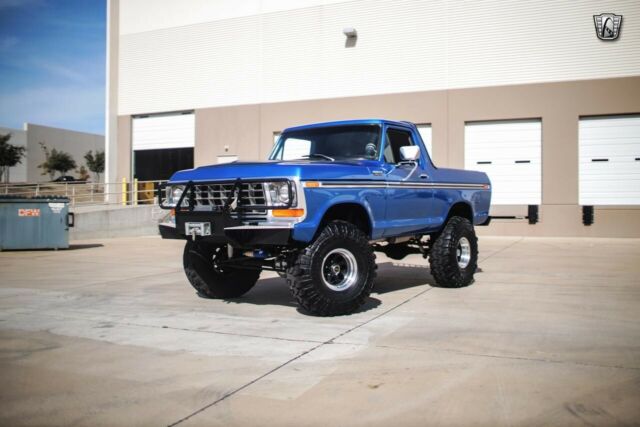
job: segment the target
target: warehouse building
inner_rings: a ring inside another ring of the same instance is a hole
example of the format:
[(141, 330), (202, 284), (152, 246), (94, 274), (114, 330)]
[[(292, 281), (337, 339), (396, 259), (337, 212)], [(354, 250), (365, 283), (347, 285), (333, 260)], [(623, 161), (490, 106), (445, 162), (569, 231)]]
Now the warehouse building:
[[(501, 217), (481, 232), (507, 235), (640, 237), (640, 3), (636, 1), (491, 1), (475, 2), (404, 0), (260, 0), (230, 1), (110, 0), (108, 13), (107, 180), (166, 179), (174, 170), (215, 163), (266, 159), (279, 133), (286, 127), (313, 122), (358, 118), (384, 118), (416, 122), (437, 166), (485, 170), (493, 182), (492, 216)], [(604, 40), (593, 16), (607, 13), (623, 16), (615, 40)]]
[[(76, 163), (77, 169), (68, 171), (67, 175), (78, 176), (77, 170), (86, 165), (84, 157), (89, 150), (94, 153), (105, 150), (105, 136), (30, 123), (24, 123), (22, 129), (16, 129), (4, 127), (0, 127), (0, 135), (12, 134), (8, 142), (13, 145), (21, 146), (25, 148), (24, 156), (19, 164), (9, 169), (9, 183), (35, 183), (49, 181), (49, 176), (39, 167), (46, 159), (42, 146), (46, 146), (48, 150), (56, 150), (69, 153)], [(99, 181), (103, 181), (102, 175)], [(93, 175), (91, 179), (96, 179)]]

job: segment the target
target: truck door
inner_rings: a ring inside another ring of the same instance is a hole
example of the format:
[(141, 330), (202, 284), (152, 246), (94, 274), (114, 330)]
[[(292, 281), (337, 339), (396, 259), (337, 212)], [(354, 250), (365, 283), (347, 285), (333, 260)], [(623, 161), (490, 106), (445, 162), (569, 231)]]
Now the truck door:
[(433, 194), (433, 189), (428, 185), (431, 181), (426, 165), (426, 157), (424, 151), (424, 147), (420, 147), (421, 155), (416, 163), (403, 163), (400, 154), (401, 146), (417, 145), (411, 132), (407, 129), (388, 126), (385, 132), (383, 154), (383, 168), (387, 179), (386, 208), (386, 225), (384, 235), (388, 236), (412, 233), (427, 229), (431, 223), (429, 219)]

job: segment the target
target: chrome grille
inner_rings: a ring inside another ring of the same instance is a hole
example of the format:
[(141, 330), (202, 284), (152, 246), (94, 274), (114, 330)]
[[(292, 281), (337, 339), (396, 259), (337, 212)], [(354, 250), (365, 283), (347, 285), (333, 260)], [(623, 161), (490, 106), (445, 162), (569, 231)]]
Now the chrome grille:
[[(195, 196), (195, 204), (194, 209), (199, 210), (214, 210), (221, 209), (231, 195), (235, 185), (234, 183), (228, 183), (220, 184), (211, 183), (207, 184), (194, 184)], [(262, 183), (242, 183), (241, 188), (239, 206), (256, 205), (266, 205), (266, 201), (264, 187)], [(266, 216), (266, 210), (242, 210), (240, 214), (243, 217)]]

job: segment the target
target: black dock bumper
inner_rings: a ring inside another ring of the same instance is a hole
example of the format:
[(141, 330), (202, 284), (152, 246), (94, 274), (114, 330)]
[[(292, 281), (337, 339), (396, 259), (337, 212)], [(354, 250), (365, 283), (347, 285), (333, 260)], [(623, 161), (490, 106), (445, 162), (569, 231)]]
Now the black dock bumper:
[(186, 236), (177, 232), (175, 225), (171, 224), (166, 224), (162, 223), (158, 225), (160, 234), (163, 239), (186, 239)]

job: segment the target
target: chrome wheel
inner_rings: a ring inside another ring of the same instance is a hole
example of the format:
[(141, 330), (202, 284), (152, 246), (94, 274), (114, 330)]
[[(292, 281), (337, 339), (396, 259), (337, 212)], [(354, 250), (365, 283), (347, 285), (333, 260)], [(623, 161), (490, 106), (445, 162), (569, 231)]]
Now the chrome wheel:
[(356, 283), (358, 270), (357, 262), (354, 255), (346, 249), (342, 248), (336, 248), (329, 252), (324, 258), (322, 262), (322, 278), (325, 285), (329, 288), (335, 291), (343, 291), (348, 289)]
[(469, 264), (471, 257), (471, 246), (469, 240), (465, 237), (461, 237), (457, 244), (456, 253), (456, 258), (458, 265), (460, 269), (465, 269)]

